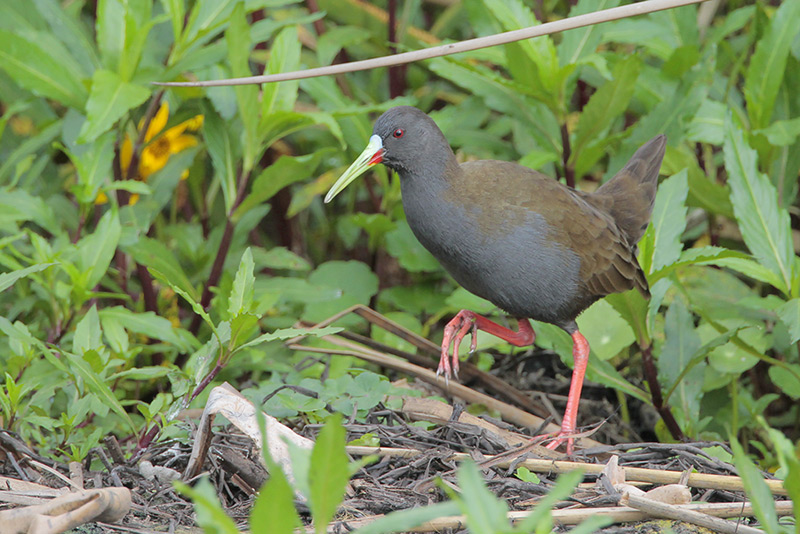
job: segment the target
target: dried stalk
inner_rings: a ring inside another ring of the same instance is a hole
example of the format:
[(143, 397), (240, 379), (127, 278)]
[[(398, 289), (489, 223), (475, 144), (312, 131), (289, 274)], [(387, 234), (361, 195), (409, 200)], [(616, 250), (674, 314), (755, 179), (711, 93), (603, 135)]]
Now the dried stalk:
[[(604, 465), (569, 461), (561, 461), (545, 459), (527, 459), (515, 465), (525, 467), (534, 472), (559, 474), (582, 469), (586, 474), (597, 475), (603, 473)], [(689, 487), (733, 491), (744, 491), (744, 483), (740, 477), (732, 475), (721, 475), (697, 473), (690, 473), (687, 483)], [(679, 471), (624, 467), (627, 482), (643, 482), (653, 484), (680, 484), (683, 472)], [(407, 449), (349, 446), (347, 450), (349, 454), (358, 455), (376, 454), (381, 456), (414, 457), (423, 453), (414, 449)], [(788, 495), (781, 480), (764, 480), (774, 495)], [(452, 458), (459, 460), (469, 458), (469, 454), (461, 453), (454, 453)], [(510, 461), (506, 460), (496, 465), (506, 467), (510, 466)], [(494, 456), (487, 456), (486, 460), (491, 460)]]

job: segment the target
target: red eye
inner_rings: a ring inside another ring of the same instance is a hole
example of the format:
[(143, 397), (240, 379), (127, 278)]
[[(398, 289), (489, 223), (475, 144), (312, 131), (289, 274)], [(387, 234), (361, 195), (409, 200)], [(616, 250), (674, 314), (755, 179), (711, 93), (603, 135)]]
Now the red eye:
[(393, 137), (398, 138), (398, 139), (404, 136), (404, 130), (399, 128), (393, 132)]

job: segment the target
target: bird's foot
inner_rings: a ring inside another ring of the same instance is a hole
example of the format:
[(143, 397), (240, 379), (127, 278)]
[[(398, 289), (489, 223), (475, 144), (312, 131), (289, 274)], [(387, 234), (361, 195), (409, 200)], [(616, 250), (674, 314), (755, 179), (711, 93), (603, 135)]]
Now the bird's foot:
[[(437, 376), (443, 375), (447, 381), (453, 376), (458, 377), (459, 365), (459, 357), (458, 355), (459, 347), (464, 337), (471, 331), (472, 337), (470, 347), (470, 353), (475, 351), (477, 340), (477, 314), (468, 310), (461, 310), (452, 320), (448, 322), (444, 330), (444, 335), (441, 348), (441, 353), (439, 365), (437, 371)], [(452, 356), (450, 356), (450, 347), (452, 344)]]
[(562, 429), (562, 430), (547, 437), (547, 440), (553, 439), (545, 447), (551, 450), (557, 450), (562, 444), (566, 443), (566, 455), (572, 455), (574, 451), (574, 440), (575, 430), (568, 432)]

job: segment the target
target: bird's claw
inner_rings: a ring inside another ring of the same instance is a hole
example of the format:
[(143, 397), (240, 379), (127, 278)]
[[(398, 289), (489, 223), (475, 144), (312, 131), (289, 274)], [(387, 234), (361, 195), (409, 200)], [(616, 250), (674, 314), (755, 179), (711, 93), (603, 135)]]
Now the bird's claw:
[[(473, 312), (462, 310), (446, 325), (442, 344), (440, 360), (437, 372), (437, 377), (444, 374), (446, 381), (452, 376), (458, 378), (459, 364), (459, 347), (464, 337), (471, 332), (472, 336), (470, 347), (470, 354), (475, 351), (477, 342), (477, 326)], [(448, 353), (452, 344), (452, 356)]]

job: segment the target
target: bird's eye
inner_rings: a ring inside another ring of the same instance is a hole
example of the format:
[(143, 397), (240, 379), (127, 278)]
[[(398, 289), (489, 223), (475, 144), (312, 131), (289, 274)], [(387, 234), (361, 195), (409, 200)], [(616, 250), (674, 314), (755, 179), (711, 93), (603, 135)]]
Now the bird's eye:
[(404, 133), (404, 130), (399, 128), (393, 132), (393, 137), (398, 138), (398, 139), (403, 137)]

